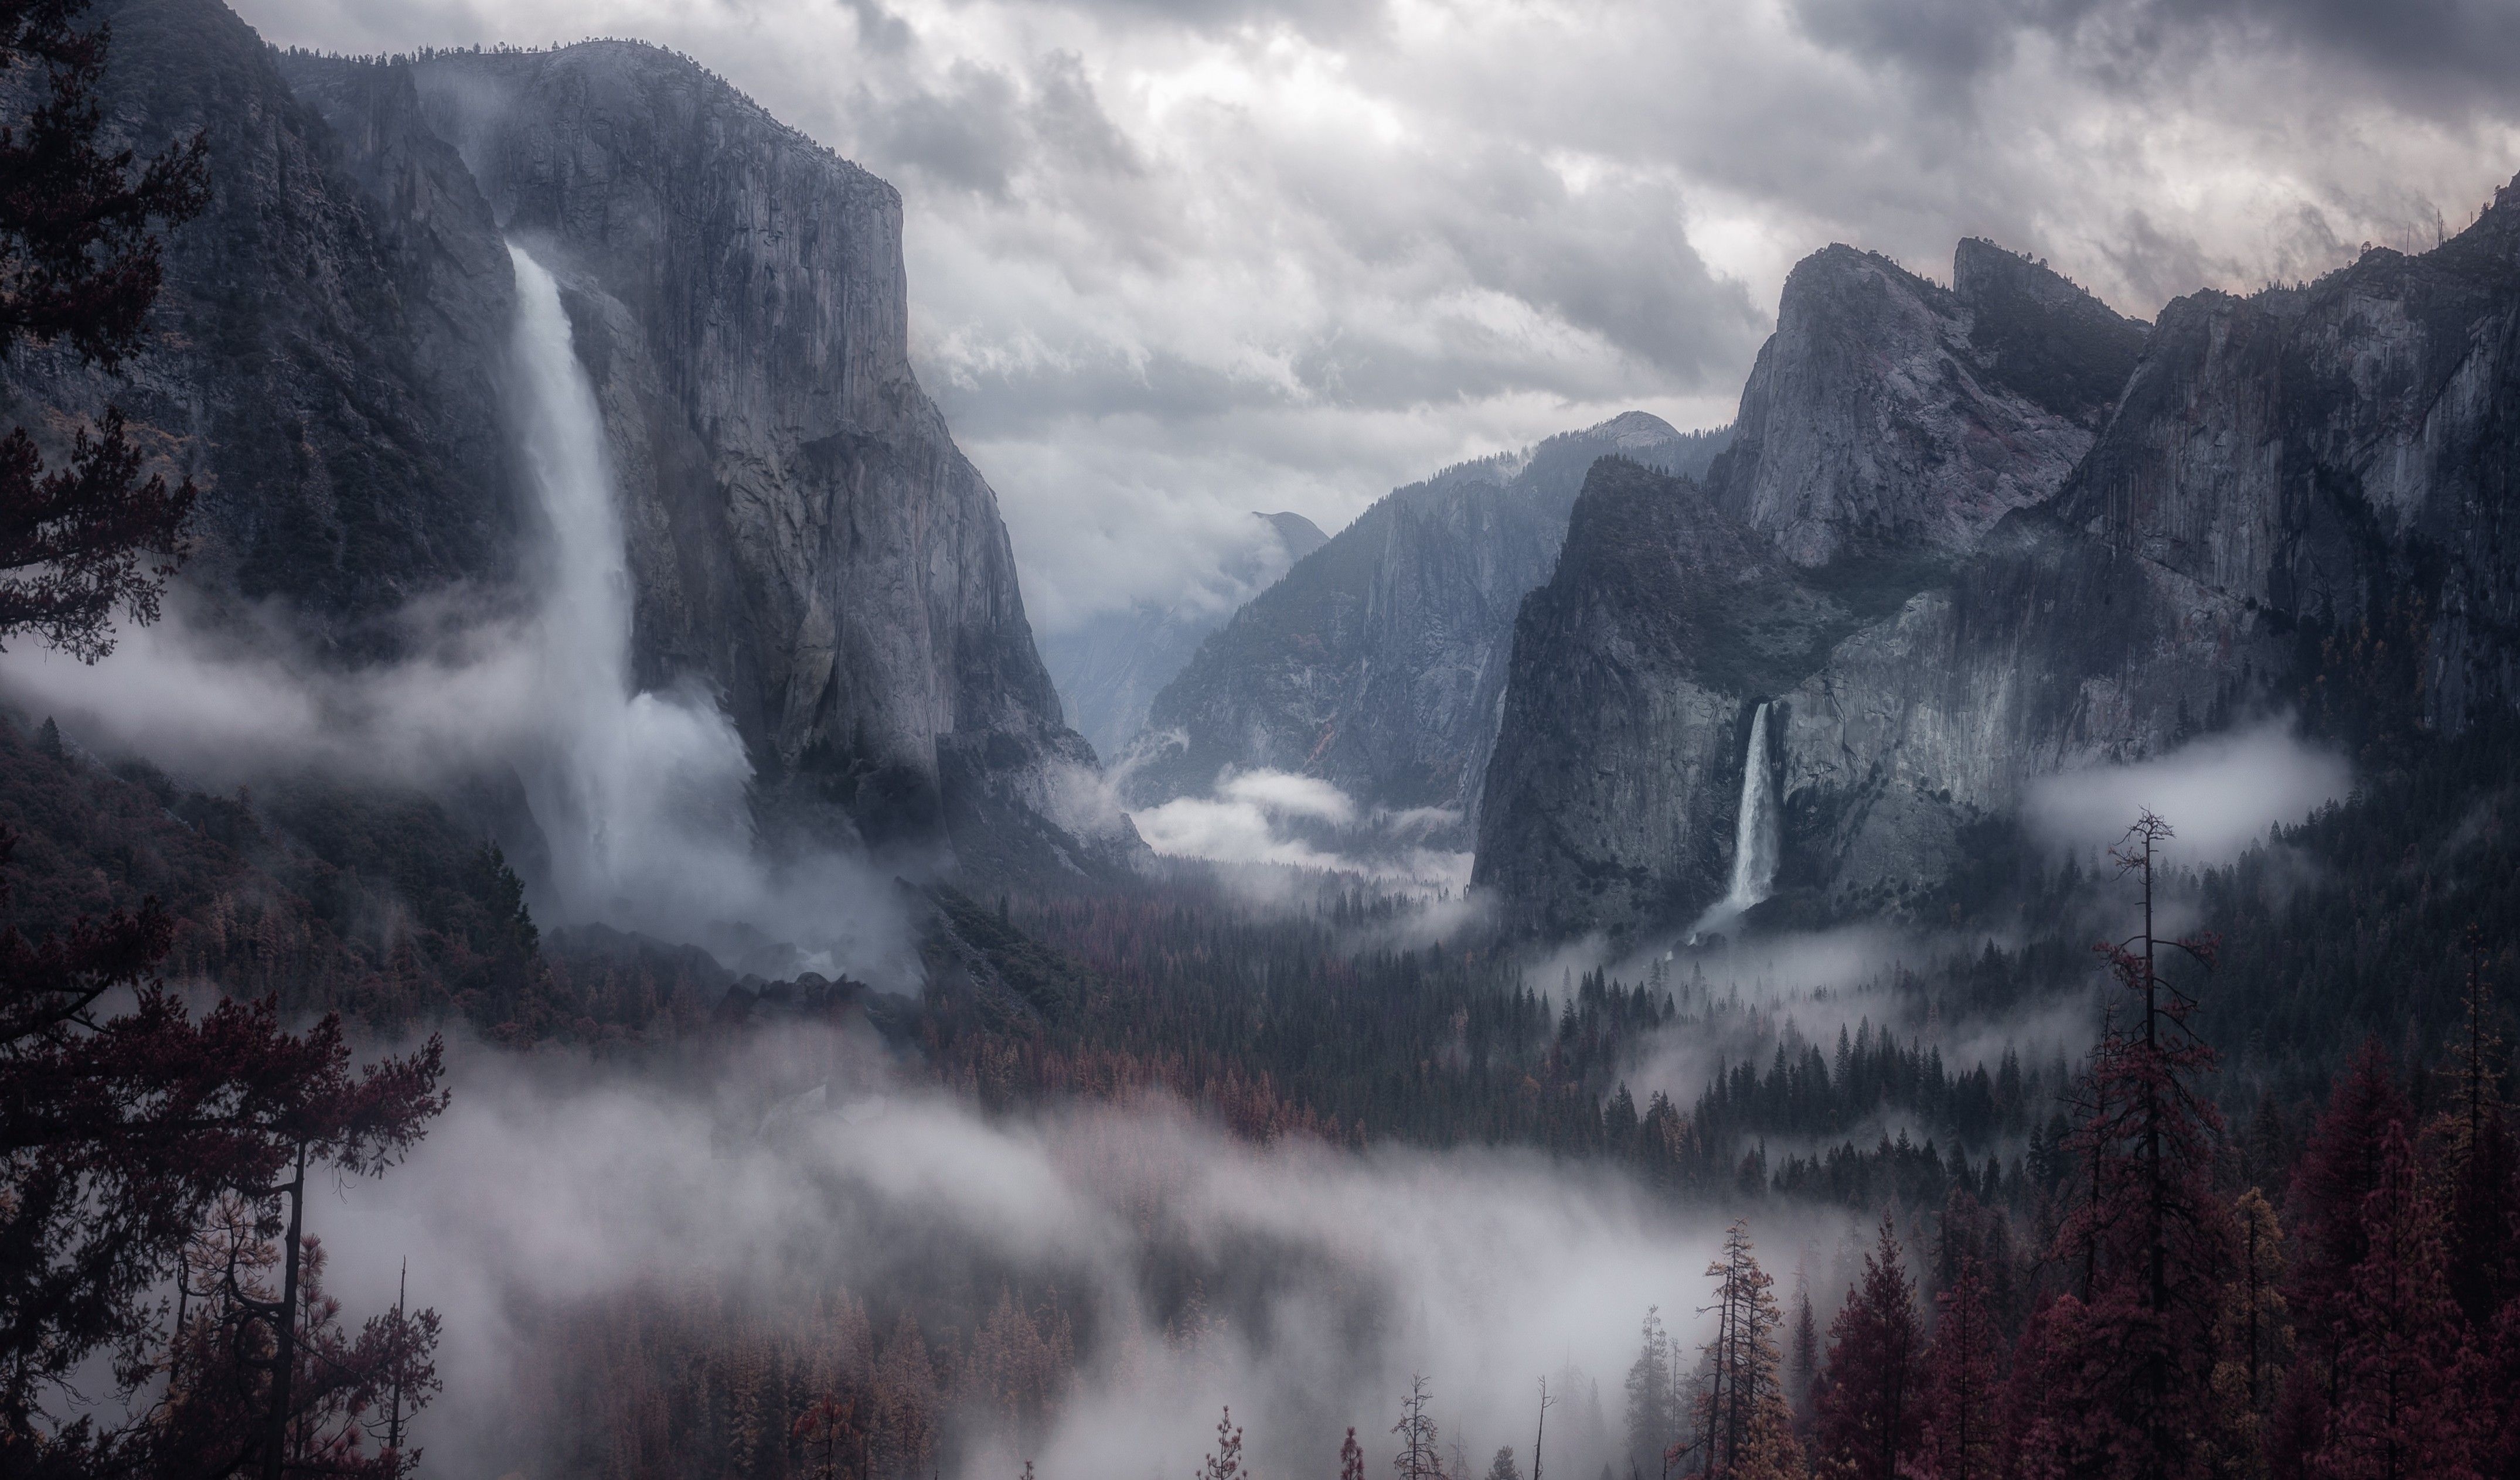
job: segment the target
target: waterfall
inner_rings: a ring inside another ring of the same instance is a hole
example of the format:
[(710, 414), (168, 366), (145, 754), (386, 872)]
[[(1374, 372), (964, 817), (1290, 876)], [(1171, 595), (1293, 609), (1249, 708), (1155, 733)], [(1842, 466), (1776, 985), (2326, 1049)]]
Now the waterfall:
[(539, 753), (522, 770), (528, 801), (551, 848), (554, 887), (562, 915), (651, 929), (691, 929), (737, 912), (758, 889), (745, 795), (752, 772), (742, 740), (711, 696), (634, 692), (631, 669), (632, 587), (599, 408), (553, 274), (518, 246), (509, 245), (518, 296), (514, 350), (519, 391), (518, 427), (525, 471), (548, 528), (549, 546), (531, 665), (543, 734)]
[(1735, 856), (1729, 891), (1722, 908), (1735, 915), (1767, 899), (1771, 894), (1780, 851), (1780, 833), (1767, 736), (1771, 703), (1762, 701), (1755, 712), (1744, 761), (1744, 775), (1736, 821)]

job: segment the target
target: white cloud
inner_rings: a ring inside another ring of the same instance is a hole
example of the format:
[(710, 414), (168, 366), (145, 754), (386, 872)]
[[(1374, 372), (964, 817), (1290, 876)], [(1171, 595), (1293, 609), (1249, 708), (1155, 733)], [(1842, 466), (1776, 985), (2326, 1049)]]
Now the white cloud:
[(1199, 581), (1231, 514), (1290, 508), (1334, 530), (1384, 490), (1440, 467), (1640, 406), (1687, 427), (1725, 422), (1787, 268), (1830, 240), (1855, 241), (1940, 275), (1958, 236), (1979, 233), (2038, 253), (2131, 312), (2148, 316), (2176, 292), (2314, 275), (2370, 242), (2428, 243), (2436, 206), (2453, 228), (2520, 164), (2520, 96), (2498, 81), (2520, 49), (2513, 26), (2462, 6), (2356, 22), (2348, 7), (1945, 0), (1922, 11), (1873, 0), (1768, 0), (1743, 6), (1414, 0), (1377, 4), (986, 0), (240, 0), (272, 40), (360, 51), (631, 34), (681, 48), (902, 190), (920, 375), (1002, 497), (1035, 621), (1055, 631), (1142, 598), (1170, 601)]
[[(557, 1356), (573, 1309), (623, 1311), (622, 1296), (714, 1291), (761, 1311), (815, 1310), (814, 1293), (838, 1284), (878, 1302), (893, 1293), (1058, 1278), (1089, 1346), (1061, 1419), (1029, 1457), (1045, 1475), (1185, 1473), (1195, 1467), (1221, 1405), (1232, 1404), (1262, 1473), (1296, 1474), (1327, 1465), (1347, 1423), (1374, 1446), (1413, 1371), (1430, 1376), (1445, 1433), (1484, 1453), (1520, 1440), (1537, 1376), (1576, 1364), (1598, 1378), (1615, 1426), (1618, 1386), (1647, 1304), (1694, 1341), (1706, 1260), (1721, 1235), (1716, 1210), (1673, 1210), (1605, 1167), (1567, 1166), (1531, 1151), (1379, 1149), (1359, 1155), (1294, 1140), (1253, 1146), (1163, 1103), (992, 1117), (887, 1078), (874, 1047), (816, 1031), (786, 1031), (734, 1047), (683, 1085), (561, 1054), (526, 1061), (456, 1046), (453, 1105), (403, 1168), (313, 1201), (309, 1225), (332, 1252), (332, 1287), (352, 1311), (388, 1303), (406, 1256), (413, 1295), (445, 1317), (444, 1394), (417, 1427), (433, 1464), (459, 1474), (543, 1473), (537, 1434), (517, 1406), (547, 1388), (523, 1377)], [(1173, 1344), (1151, 1271), (1219, 1268), (1207, 1334)], [(1780, 1270), (1790, 1237), (1833, 1243), (1842, 1217), (1802, 1207), (1770, 1215), (1760, 1229)], [(1552, 1451), (1587, 1474), (1612, 1457), (1581, 1424), (1581, 1396), (1552, 1421)], [(965, 1475), (1012, 1474), (1021, 1461), (985, 1443), (966, 1456)]]
[(2157, 759), (2129, 765), (2103, 766), (2047, 779), (2034, 787), (2024, 810), (2030, 825), (2051, 842), (2088, 851), (2115, 844), (2143, 810), (2168, 821), (2176, 832), (2165, 850), (2172, 860), (2184, 864), (2226, 863), (2279, 824), (2297, 823), (2321, 804), (2347, 796), (2352, 773), (2343, 757), (2294, 739), (2287, 721), (2276, 721), (2234, 733), (2204, 738)]

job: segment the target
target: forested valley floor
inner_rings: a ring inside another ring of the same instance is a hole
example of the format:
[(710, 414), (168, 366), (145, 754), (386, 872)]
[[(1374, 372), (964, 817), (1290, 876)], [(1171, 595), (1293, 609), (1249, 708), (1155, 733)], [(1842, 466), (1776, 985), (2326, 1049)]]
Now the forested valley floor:
[[(1299, 905), (1260, 905), (1190, 876), (1133, 892), (974, 899), (941, 885), (911, 892), (926, 919), (930, 987), (914, 1000), (806, 973), (739, 972), (708, 954), (603, 930), (537, 931), (513, 870), (428, 798), (346, 794), (317, 782), (211, 797), (24, 718), (0, 728), (0, 820), (25, 839), (13, 867), (15, 923), (32, 938), (154, 896), (171, 917), (164, 977), (271, 997), (292, 1015), (338, 1009), (381, 1041), (446, 1024), (503, 1055), (587, 1055), (621, 1072), (687, 1077), (743, 1034), (813, 1026), (996, 1118), (1077, 1104), (1175, 1104), (1248, 1144), (1515, 1148), (1562, 1163), (1614, 1165), (1671, 1205), (1741, 1220), (1709, 1280), (1721, 1324), (1702, 1350), (1682, 1311), (1647, 1314), (1634, 1369), (1584, 1377), (1616, 1441), (1612, 1472), (2136, 1473), (2511, 1473), (2520, 1452), (2493, 1395), (2512, 1391), (2520, 1349), (2515, 1187), (2497, 988), (2514, 964), (2513, 751), (2504, 736), (2357, 738), (2360, 790), (2224, 867), (2159, 876), (2161, 914), (2215, 959), (2160, 968), (2148, 1012), (2141, 970), (2092, 952), (2133, 919), (2133, 885), (2082, 859), (2041, 859), (2020, 839), (1988, 839), (1988, 884), (1961, 878), (1855, 975), (1797, 982), (1790, 935), (1609, 961), (1552, 958), (1476, 930), (1421, 941), (1417, 904), (1321, 877)], [(544, 1460), (565, 1474), (907, 1475), (953, 1463), (983, 1434), (1041, 1435), (1101, 1342), (1087, 1294), (1051, 1279), (969, 1272), (914, 1288), (821, 1287), (767, 1303), (738, 1287), (650, 1287), (551, 1308), (525, 1427), (572, 1437)], [(1150, 1237), (1135, 1277), (1170, 1340), (1191, 1345), (1247, 1295), (1217, 1252)], [(1779, 1295), (1757, 1255), (1819, 1206), (1880, 1229), (1876, 1247)], [(1444, 1395), (1358, 1402), (1371, 1467), (1462, 1463), (1410, 1425), (1440, 1425)], [(1340, 1434), (1323, 1435), (1320, 1472), (1333, 1473)]]

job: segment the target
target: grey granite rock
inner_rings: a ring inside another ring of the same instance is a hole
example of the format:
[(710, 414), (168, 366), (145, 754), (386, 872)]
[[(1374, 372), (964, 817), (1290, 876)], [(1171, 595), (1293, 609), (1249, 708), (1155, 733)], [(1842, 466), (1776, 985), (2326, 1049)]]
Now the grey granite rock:
[[(1614, 453), (1660, 466), (1699, 470), (1724, 443), (1721, 434), (1683, 435), (1649, 414), (1629, 413), (1593, 428), (1549, 439), (1526, 452), (1466, 464), (1389, 494), (1238, 612), (1153, 702), (1147, 727), (1122, 763), (1126, 792), (1141, 805), (1206, 790), (1225, 770), (1264, 767), (1324, 777), (1369, 806), (1470, 815), (1502, 708), (1513, 614), (1525, 595), (1548, 577), (1585, 472), (1598, 457)], [(1439, 819), (1429, 841), (1467, 843), (1467, 823)]]
[(1956, 255), (1956, 291), (1947, 291), (1877, 255), (1835, 245), (1807, 258), (1790, 274), (1781, 295), (1778, 329), (1763, 347), (1742, 394), (1732, 446), (1710, 470), (1707, 487), (1726, 510), (1767, 533), (1798, 563), (1817, 566), (1845, 554), (1886, 550), (1965, 551), (2003, 515), (2052, 495), (2090, 445), (2104, 401), (2092, 398), (2092, 383), (2123, 381), (2143, 333), (2054, 274), (1989, 244), (1965, 241)]
[(284, 610), (315, 646), (355, 659), (392, 654), (415, 604), (465, 592), (457, 610), (521, 607), (535, 531), (505, 415), (515, 293), (505, 239), (521, 241), (556, 272), (602, 406), (630, 545), (635, 677), (644, 688), (695, 684), (718, 695), (755, 759), (757, 819), (773, 843), (854, 839), (979, 875), (1126, 870), (1144, 850), (1099, 794), (1092, 751), (1068, 729), (1033, 645), (996, 500), (910, 372), (898, 194), (783, 124), (693, 62), (648, 46), (604, 42), (534, 53), (445, 53), (385, 63), (274, 53), (217, 0), (113, 0), (110, 100), (114, 127), (142, 149), (206, 126), (217, 203), (174, 237), (158, 344), (118, 389), (55, 356), (14, 361), (6, 390), (21, 415), (93, 409), (111, 389), (168, 462), (207, 483), (190, 584), (212, 608)]
[[(2096, 762), (2155, 756), (2222, 718), (2308, 703), (2347, 730), (2353, 705), (2403, 704), (2413, 724), (2451, 732), (2520, 695), (2520, 184), (2463, 235), (2417, 258), (2380, 250), (2306, 289), (2193, 296), (2169, 306), (2116, 391), (2102, 392), (2127, 352), (2121, 322), (2023, 260), (1963, 243), (1952, 302), (1881, 261), (1834, 247), (1800, 268), (1744, 401), (1739, 446), (1697, 490), (1627, 480), (1587, 489), (1558, 567), (1517, 626), (1506, 726), (1487, 775), (1476, 870), (1526, 925), (1554, 933), (1676, 923), (1719, 897), (1728, 872), (1747, 707), (1773, 698), (1786, 836), (1779, 882), (1850, 911), (1895, 907), (1950, 871), (1973, 824), (2011, 817), (2038, 778)], [(1809, 638), (1789, 664), (1734, 662), (1755, 646), (1722, 624), (1675, 616), (1744, 561), (1729, 600)], [(1987, 436), (2010, 442), (2000, 465), (1969, 451)], [(2089, 443), (2068, 476), (2056, 465), (2078, 437)]]

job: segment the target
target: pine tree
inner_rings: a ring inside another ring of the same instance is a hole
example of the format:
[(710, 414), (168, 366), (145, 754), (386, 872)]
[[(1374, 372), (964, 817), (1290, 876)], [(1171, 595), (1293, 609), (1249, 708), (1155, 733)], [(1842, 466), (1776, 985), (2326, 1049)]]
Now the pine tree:
[(1662, 1457), (1664, 1475), (1673, 1472), (1694, 1447), (1708, 1480), (1784, 1480), (1801, 1472), (1804, 1458), (1792, 1431), (1792, 1414), (1785, 1401), (1777, 1338), (1783, 1321), (1773, 1292), (1773, 1279), (1758, 1266), (1745, 1222), (1737, 1220), (1729, 1228), (1723, 1251), (1706, 1272), (1718, 1284), (1716, 1301), (1700, 1313), (1717, 1316), (1716, 1332), (1703, 1351), (1701, 1385), (1695, 1405), (1694, 1445), (1673, 1444)]
[(1895, 1480), (1902, 1462), (1917, 1449), (1922, 1416), (1918, 1394), (1918, 1360), (1923, 1345), (1912, 1289), (1890, 1218), (1882, 1219), (1875, 1249), (1866, 1255), (1863, 1274), (1831, 1324), (1825, 1382), (1815, 1419), (1820, 1469), (1837, 1480)]
[(1195, 1480), (1243, 1480), (1241, 1461), (1243, 1435), (1241, 1430), (1232, 1424), (1230, 1407), (1225, 1407), (1216, 1429), (1217, 1445), (1215, 1452), (1207, 1456)]
[(1512, 1447), (1501, 1447), (1496, 1453), (1484, 1480), (1523, 1480)]
[(2476, 932), (2471, 928), (2462, 1018), (2452, 1069), (2452, 1102), (2436, 1120), (2432, 1134), (2442, 1146), (2448, 1197), (2446, 1237), (2450, 1285), (2471, 1331), (2488, 1332), (2498, 1308), (2520, 1285), (2520, 1270), (2514, 1270), (2515, 1218), (2520, 1218), (2520, 1198), (2515, 1198), (2515, 1176), (2520, 1164), (2499, 1093), (2503, 1070), (2500, 1040), (2494, 1030), (2492, 993)]
[(2294, 1326), (2294, 1353), (2266, 1427), (2265, 1454), (2271, 1472), (2279, 1480), (2298, 1480), (2323, 1445), (2339, 1396), (2346, 1295), (2368, 1250), (2364, 1206), (2382, 1183), (2384, 1147), (2393, 1128), (2412, 1122), (2414, 1112), (2398, 1084), (2389, 1056), (2375, 1036), (2362, 1043), (2315, 1124), (2295, 1166), (2286, 1203), (2293, 1250), (2283, 1293)]
[(2362, 1219), (2366, 1249), (2340, 1300), (2343, 1330), (2334, 1376), (2335, 1405), (2321, 1445), (2311, 1455), (2310, 1473), (2333, 1480), (2400, 1480), (2471, 1475), (2479, 1453), (2479, 1417), (2463, 1389), (2470, 1362), (2459, 1313), (2450, 1291), (2439, 1203), (2402, 1128), (2392, 1125), (2384, 1135), (2379, 1184), (2366, 1195)]
[(2283, 1233), (2273, 1210), (2259, 1188), (2252, 1188), (2241, 1195), (2234, 1207), (2236, 1268), (2227, 1292), (2218, 1337), (2219, 1358), (2214, 1376), (2216, 1400), (2221, 1409), (2226, 1453), (2217, 1469), (2227, 1475), (2254, 1476), (2263, 1473), (2265, 1434), (2292, 1349), (2289, 1311), (2282, 1292), (2284, 1276)]
[(1819, 1336), (1815, 1315), (1807, 1287), (1798, 1288), (1786, 1368), (1788, 1395), (1797, 1414), (1797, 1432), (1808, 1439), (1815, 1401), (1815, 1389), (1821, 1363)]
[(1347, 1430), (1340, 1451), (1340, 1465), (1339, 1480), (1365, 1480), (1365, 1461), (1363, 1452), (1358, 1441), (1355, 1428), (1351, 1425)]
[(2167, 823), (2146, 812), (2112, 855), (2140, 887), (2142, 928), (2125, 941), (2098, 947), (2133, 1024), (2106, 1033), (2092, 1061), (2087, 1114), (2073, 1139), (2091, 1193), (2059, 1231), (2052, 1257), (2081, 1266), (2084, 1297), (2052, 1306), (2015, 1368), (2031, 1385), (2014, 1389), (2033, 1409), (2020, 1414), (2028, 1464), (2118, 1480), (2168, 1480), (2196, 1473), (2222, 1449), (2212, 1386), (2217, 1331), (2231, 1256), (2230, 1213), (2207, 1181), (2222, 1129), (2221, 1115), (2196, 1087), (2217, 1058), (2189, 1024), (2197, 1000), (2162, 973), (2165, 947), (2210, 968), (2215, 945), (2208, 939), (2168, 940), (2155, 933), (2154, 874), (2159, 844), (2172, 834)]
[(1631, 1467), (1641, 1472), (1659, 1472), (1664, 1453), (1679, 1441), (1682, 1416), (1675, 1396), (1677, 1387), (1676, 1355), (1656, 1306), (1649, 1308), (1642, 1323), (1640, 1351), (1626, 1377), (1628, 1448)]
[(1918, 1453), (1910, 1472), (1933, 1480), (1992, 1480), (2000, 1466), (2003, 1346), (1977, 1262), (1965, 1257), (1953, 1283), (1936, 1295), (1937, 1323), (1923, 1363), (1922, 1420), (1919, 1427)]
[(1402, 1416), (1390, 1431), (1401, 1438), (1401, 1448), (1394, 1458), (1393, 1468), (1400, 1480), (1448, 1480), (1440, 1453), (1440, 1434), (1436, 1422), (1427, 1410), (1431, 1400), (1424, 1375), (1413, 1375), (1411, 1392), (1404, 1400)]

